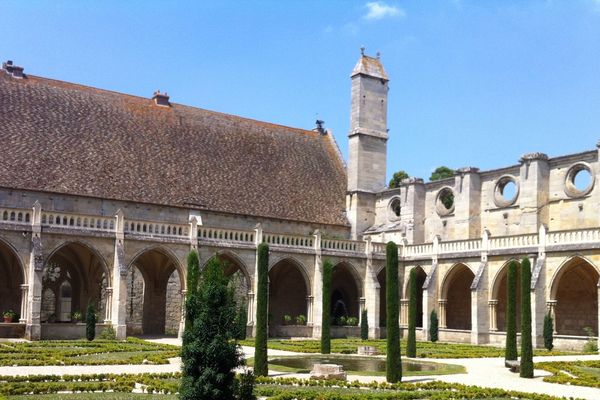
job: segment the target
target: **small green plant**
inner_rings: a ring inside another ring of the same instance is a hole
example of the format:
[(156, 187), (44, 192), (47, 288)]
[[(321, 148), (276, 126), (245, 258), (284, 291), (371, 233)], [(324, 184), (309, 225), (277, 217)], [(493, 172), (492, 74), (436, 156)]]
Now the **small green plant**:
[(432, 310), (431, 314), (430, 315), (430, 341), (434, 343), (438, 341), (438, 336), (439, 322), (437, 314), (435, 310)]
[(298, 315), (296, 318), (296, 324), (299, 325), (306, 325), (307, 323), (307, 319), (305, 315)]
[(583, 348), (584, 353), (585, 352), (597, 352), (599, 351), (597, 341), (593, 338), (594, 336), (594, 332), (592, 328), (590, 327), (585, 327), (583, 328), (588, 338), (588, 339)]
[(247, 307), (243, 302), (238, 308), (238, 312), (236, 318), (235, 325), (236, 323), (236, 329), (235, 338), (238, 340), (245, 340), (247, 334), (246, 330), (247, 326)]
[(346, 320), (346, 325), (349, 326), (358, 326), (358, 318), (356, 317), (347, 317)]
[(254, 390), (255, 382), (256, 378), (252, 370), (246, 370), (245, 372), (238, 375), (237, 380), (238, 384), (237, 391), (237, 400), (256, 400), (256, 396), (254, 394)]
[(72, 311), (71, 317), (72, 321), (76, 323), (81, 321), (83, 316), (82, 317), (82, 313), (79, 311), (74, 311), (73, 313)]
[(361, 314), (361, 340), (368, 340), (368, 333), (369, 329), (368, 318), (368, 313), (366, 309), (363, 309), (362, 313)]
[(344, 316), (342, 316), (337, 319), (337, 325), (342, 326), (346, 326), (347, 324), (347, 318)]
[(544, 347), (549, 351), (553, 350), (553, 319), (549, 313), (545, 315), (544, 320), (543, 332), (544, 342)]
[(17, 314), (12, 310), (8, 310), (3, 312), (3, 317), (5, 322), (12, 322), (16, 320)]
[(104, 328), (98, 336), (98, 339), (105, 340), (116, 340), (116, 333), (112, 325), (108, 325), (108, 326)]
[(291, 316), (286, 314), (287, 315), (283, 315), (283, 321), (284, 325), (290, 325), (292, 321), (292, 317)]
[(86, 318), (86, 339), (89, 341), (93, 341), (95, 337), (96, 317), (95, 310), (93, 304), (90, 302), (87, 309)]

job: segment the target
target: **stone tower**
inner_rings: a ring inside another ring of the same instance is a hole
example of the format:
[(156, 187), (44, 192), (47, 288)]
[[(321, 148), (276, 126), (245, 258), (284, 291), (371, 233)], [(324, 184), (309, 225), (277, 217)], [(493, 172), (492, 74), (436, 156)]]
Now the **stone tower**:
[(351, 73), (352, 82), (351, 101), (351, 120), (349, 136), (349, 150), (347, 198), (347, 214), (352, 227), (352, 237), (357, 238), (366, 229), (373, 225), (375, 218), (375, 207), (376, 193), (386, 188), (386, 145), (388, 137), (387, 128), (387, 109), (388, 77), (379, 59), (379, 55), (375, 58), (364, 55), (364, 49), (361, 49), (361, 57)]

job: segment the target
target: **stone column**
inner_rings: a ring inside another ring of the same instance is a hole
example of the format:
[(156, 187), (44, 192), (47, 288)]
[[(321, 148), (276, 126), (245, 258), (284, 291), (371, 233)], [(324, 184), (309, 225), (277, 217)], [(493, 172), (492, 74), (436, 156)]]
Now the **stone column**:
[(247, 325), (252, 326), (254, 326), (255, 320), (254, 322), (255, 313), (254, 308), (255, 310), (255, 297), (254, 293), (251, 289), (247, 294)]
[(548, 300), (546, 304), (547, 306), (547, 313), (552, 317), (553, 325), (553, 334), (557, 334), (556, 327), (556, 322), (555, 309), (557, 304), (557, 300)]
[(181, 310), (180, 321), (178, 331), (178, 338), (181, 339), (183, 338), (183, 334), (185, 329), (185, 305), (187, 289), (186, 291), (185, 289), (180, 291), (181, 301)]
[(598, 339), (598, 347), (600, 350), (600, 279), (597, 286), (598, 288), (598, 311), (598, 329), (597, 333)]
[(438, 300), (439, 310), (439, 328), (444, 329), (448, 328), (447, 327), (446, 322), (446, 308), (447, 300), (445, 299), (440, 299)]
[[(372, 249), (371, 238), (369, 237), (365, 240), (366, 268), (364, 283), (365, 292), (364, 295), (364, 303), (363, 307), (367, 309), (367, 316), (369, 328), (369, 338), (374, 339), (378, 339), (380, 336), (379, 318), (380, 310), (380, 286), (373, 265), (373, 253)], [(360, 317), (362, 320), (362, 311)]]
[[(255, 249), (256, 247), (255, 256), (255, 262), (252, 292), (253, 292), (253, 300), (257, 293), (258, 289), (258, 247), (263, 241), (263, 231), (262, 226), (259, 222), (254, 228), (255, 234)], [(248, 310), (252, 312), (252, 316), (247, 319), (252, 322), (252, 337), (256, 337), (256, 324), (257, 316), (256, 311), (256, 306), (253, 301), (253, 306)]]
[(124, 240), (124, 215), (123, 211), (119, 209), (115, 216), (115, 245), (112, 275), (112, 287), (113, 291), (112, 298), (111, 322), (116, 334), (117, 339), (126, 339), (126, 313), (127, 291), (127, 266), (125, 265)]
[(28, 314), (28, 285), (23, 283), (20, 287), (21, 291), (21, 301), (20, 316), (19, 323), (24, 324), (28, 323), (27, 322)]
[(489, 320), (490, 332), (494, 332), (498, 331), (497, 326), (497, 308), (498, 300), (496, 299), (492, 299), (494, 300), (489, 300), (488, 304), (489, 308)]
[(408, 328), (408, 315), (409, 299), (404, 298), (400, 300), (400, 326), (404, 328)]
[[(430, 313), (436, 308), (437, 290), (437, 270), (439, 246), (439, 237), (435, 236), (433, 240), (433, 246), (432, 265), (430, 270), (423, 285), (423, 292), (422, 305), (423, 315), (422, 340), (430, 340)], [(438, 316), (438, 323), (439, 321), (439, 314)]]
[(314, 235), (314, 241), (315, 261), (314, 265), (312, 294), (313, 298), (312, 317), (313, 326), (312, 335), (313, 338), (318, 339), (321, 337), (322, 325), (322, 300), (323, 302), (322, 293), (322, 275), (323, 269), (321, 251), (321, 233), (317, 230)]
[(307, 326), (312, 326), (313, 324), (312, 316), (313, 312), (313, 301), (314, 299), (312, 295), (310, 295), (306, 297), (307, 305), (307, 320), (306, 322)]
[(107, 287), (106, 289), (105, 310), (105, 317), (103, 323), (106, 324), (110, 324), (112, 320), (112, 296), (113, 292), (112, 287)]
[(26, 308), (28, 308), (25, 337), (30, 340), (41, 340), (41, 328), (40, 321), (41, 311), (43, 271), (44, 263), (41, 232), (41, 205), (37, 200), (33, 206), (32, 230), (31, 235), (31, 246), (28, 273), (28, 291), (27, 300), (28, 304)]

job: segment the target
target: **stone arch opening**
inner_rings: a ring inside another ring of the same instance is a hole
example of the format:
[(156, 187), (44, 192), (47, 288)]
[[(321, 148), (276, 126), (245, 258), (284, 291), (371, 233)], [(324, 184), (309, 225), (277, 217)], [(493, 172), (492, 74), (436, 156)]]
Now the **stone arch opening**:
[(597, 269), (589, 262), (581, 257), (574, 257), (561, 266), (553, 279), (551, 291), (551, 300), (555, 300), (556, 304), (554, 309), (556, 334), (565, 335), (586, 336), (585, 328), (590, 327), (596, 336), (598, 333), (598, 284), (600, 276)]
[[(217, 257), (224, 265), (224, 275), (229, 278), (230, 284), (234, 291), (234, 295), (237, 306), (247, 307), (248, 303), (248, 294), (252, 286), (250, 275), (248, 274), (246, 266), (236, 254), (228, 252), (219, 252), (210, 259)], [(211, 260), (209, 259), (205, 265)]]
[[(507, 304), (507, 289), (508, 263), (506, 263), (498, 273), (495, 279), (492, 291), (492, 300), (497, 301), (496, 308), (496, 327), (498, 331), (506, 332)], [(516, 296), (516, 326), (517, 332), (519, 332), (521, 320), (520, 316), (521, 312), (520, 302), (521, 296), (521, 278), (520, 263), (517, 262)]]
[(308, 313), (307, 300), (309, 292), (308, 287), (308, 280), (301, 265), (294, 260), (286, 258), (275, 263), (270, 269), (268, 274), (269, 280), (269, 324), (275, 326), (282, 325), (286, 323), (283, 316), (288, 316), (292, 318), (292, 323), (294, 323), (297, 316), (302, 315), (308, 318)]
[(386, 271), (384, 266), (379, 271), (377, 275), (377, 279), (380, 286), (380, 291), (379, 295), (380, 299), (379, 310), (379, 327), (385, 327), (387, 322), (387, 308), (386, 285)]
[(110, 281), (110, 273), (104, 260), (96, 250), (86, 244), (78, 242), (70, 242), (61, 245), (49, 256), (44, 266), (42, 282), (42, 299), (40, 321), (45, 322), (74, 322), (74, 313), (80, 313), (84, 317), (89, 304), (93, 304), (98, 317), (97, 321), (101, 323), (106, 319), (108, 304), (107, 288)]
[(343, 262), (334, 266), (332, 273), (331, 298), (331, 317), (334, 324), (339, 324), (342, 317), (346, 318), (350, 317), (359, 318), (360, 312), (360, 305), (361, 289), (360, 280), (357, 278), (355, 269), (348, 263)]
[(474, 274), (469, 267), (464, 264), (457, 264), (448, 272), (444, 281), (442, 293), (443, 297), (446, 301), (446, 326), (448, 329), (471, 330), (471, 293), (470, 286), (474, 278)]
[[(427, 275), (421, 266), (415, 266), (417, 281), (417, 315), (416, 328), (423, 328), (423, 286), (426, 280)], [(404, 296), (408, 299), (410, 295), (409, 278), (407, 278), (405, 287)]]
[(12, 322), (15, 322), (26, 317), (22, 314), (22, 300), (21, 285), (24, 284), (24, 270), (21, 262), (17, 255), (16, 251), (4, 241), (0, 240), (0, 276), (3, 276), (0, 280), (0, 312), (11, 310), (17, 314), (17, 318)]
[(151, 248), (145, 250), (136, 256), (129, 266), (127, 278), (127, 284), (128, 296), (126, 310), (127, 335), (173, 335), (178, 333), (182, 312), (182, 304), (183, 274), (176, 258), (168, 252), (160, 248)]

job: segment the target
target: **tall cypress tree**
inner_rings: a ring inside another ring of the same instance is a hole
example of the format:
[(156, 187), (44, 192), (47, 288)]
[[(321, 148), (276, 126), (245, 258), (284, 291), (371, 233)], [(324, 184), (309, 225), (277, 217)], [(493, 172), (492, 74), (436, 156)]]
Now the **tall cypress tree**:
[(387, 341), (386, 378), (388, 382), (393, 383), (401, 381), (402, 377), (402, 370), (400, 348), (399, 315), (398, 263), (398, 249), (396, 243), (389, 241), (386, 247), (386, 297), (387, 313), (386, 317)]
[(505, 360), (508, 361), (514, 361), (518, 360), (517, 342), (516, 323), (516, 309), (517, 305), (516, 302), (517, 280), (517, 262), (514, 260), (508, 264), (507, 279), (507, 295), (506, 318), (506, 337)]
[(531, 276), (531, 268), (529, 259), (525, 257), (522, 262), (521, 267), (521, 351), (520, 372), (520, 376), (526, 378), (533, 378), (534, 372), (532, 338), (531, 315), (531, 300), (530, 296)]
[(544, 347), (550, 352), (553, 348), (553, 333), (554, 329), (553, 324), (553, 319), (549, 312), (547, 313), (544, 318), (543, 334), (544, 340)]
[(409, 285), (409, 299), (408, 322), (408, 334), (406, 352), (407, 357), (416, 358), (416, 336), (417, 304), (417, 280), (416, 269), (414, 268), (410, 270)]
[(269, 247), (265, 242), (258, 245), (257, 254), (257, 265), (258, 269), (257, 273), (258, 277), (256, 305), (256, 328), (254, 373), (258, 376), (268, 376), (268, 370), (267, 348), (268, 330), (268, 269)]
[(368, 331), (369, 327), (368, 322), (368, 314), (367, 309), (363, 309), (362, 313), (361, 314), (361, 340), (368, 340)]
[(331, 350), (331, 335), (330, 331), (331, 319), (331, 295), (332, 273), (333, 266), (330, 260), (326, 259), (323, 264), (322, 283), (322, 319), (321, 342), (320, 346), (322, 354), (330, 354)]
[[(188, 255), (187, 260), (187, 267), (186, 302), (191, 301), (193, 303), (197, 301), (198, 289), (200, 272), (199, 269), (199, 255), (196, 250), (192, 250)], [(196, 316), (197, 307), (185, 307), (185, 327), (184, 331), (188, 331), (191, 327)], [(185, 334), (183, 340), (184, 340), (183, 345), (185, 345)]]
[(94, 306), (91, 301), (88, 305), (86, 315), (86, 337), (88, 341), (93, 341), (95, 337), (96, 318)]
[(438, 334), (439, 322), (437, 314), (435, 310), (432, 310), (431, 314), (430, 315), (430, 341), (434, 343), (438, 341)]

